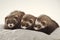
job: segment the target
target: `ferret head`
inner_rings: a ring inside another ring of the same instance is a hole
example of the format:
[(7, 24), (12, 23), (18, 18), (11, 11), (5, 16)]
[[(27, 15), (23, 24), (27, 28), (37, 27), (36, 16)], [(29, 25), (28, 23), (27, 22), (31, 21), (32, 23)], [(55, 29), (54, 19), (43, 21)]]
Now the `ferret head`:
[(10, 28), (14, 28), (17, 24), (18, 22), (16, 17), (14, 16), (9, 16), (5, 18), (5, 22), (9, 29)]
[(35, 20), (34, 16), (30, 15), (24, 15), (21, 21), (21, 28), (25, 29), (29, 28), (33, 25)]
[(20, 19), (21, 18), (26, 14), (22, 11), (14, 10), (16, 11), (11, 12), (11, 15), (14, 15)]
[(35, 24), (33, 28), (34, 30), (38, 30), (42, 29), (46, 27), (46, 21), (41, 21), (38, 19), (36, 19)]

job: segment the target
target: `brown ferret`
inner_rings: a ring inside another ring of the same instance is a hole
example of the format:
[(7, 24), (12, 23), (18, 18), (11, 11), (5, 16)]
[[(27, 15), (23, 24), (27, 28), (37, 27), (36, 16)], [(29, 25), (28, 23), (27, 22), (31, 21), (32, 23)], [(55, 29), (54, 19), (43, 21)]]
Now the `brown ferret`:
[(24, 12), (20, 11), (12, 11), (14, 12), (10, 12), (12, 13), (6, 17), (5, 18), (5, 27), (3, 28), (8, 29), (16, 29), (20, 27), (20, 23), (22, 18), (25, 14)]
[(29, 14), (25, 14), (21, 20), (21, 28), (24, 29), (32, 29), (32, 25), (33, 27), (36, 19), (36, 17), (34, 16)]
[(38, 17), (35, 22), (35, 26), (33, 28), (34, 30), (43, 32), (47, 34), (51, 34), (55, 29), (59, 27), (59, 25), (53, 20), (48, 16), (46, 15), (42, 15)]

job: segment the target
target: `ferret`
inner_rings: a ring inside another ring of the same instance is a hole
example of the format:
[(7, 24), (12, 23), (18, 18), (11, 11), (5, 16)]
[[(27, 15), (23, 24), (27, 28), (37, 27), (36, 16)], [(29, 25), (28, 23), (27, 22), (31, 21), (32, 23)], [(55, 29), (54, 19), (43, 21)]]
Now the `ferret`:
[(24, 29), (32, 29), (32, 25), (33, 27), (36, 19), (36, 17), (34, 16), (29, 14), (25, 14), (21, 20), (21, 28)]
[(5, 19), (5, 27), (3, 28), (8, 29), (16, 29), (20, 27), (20, 22), (22, 18), (25, 14), (24, 12), (20, 11), (14, 11), (9, 14), (11, 15), (6, 16)]
[(34, 30), (43, 32), (49, 35), (57, 28), (60, 26), (53, 20), (48, 16), (46, 15), (42, 15), (38, 17), (37, 18), (35, 22), (35, 26), (33, 26), (33, 28)]

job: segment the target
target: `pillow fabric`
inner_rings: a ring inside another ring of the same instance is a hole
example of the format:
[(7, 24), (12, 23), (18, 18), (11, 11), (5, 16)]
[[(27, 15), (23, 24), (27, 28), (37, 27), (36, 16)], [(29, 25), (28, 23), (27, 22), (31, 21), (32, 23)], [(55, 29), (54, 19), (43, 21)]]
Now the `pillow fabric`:
[(40, 32), (29, 30), (19, 29), (11, 30), (3, 29), (3, 27), (4, 26), (0, 25), (0, 40), (60, 40), (60, 33), (59, 35), (60, 31), (60, 28), (58, 28), (50, 35), (48, 35), (42, 32)]

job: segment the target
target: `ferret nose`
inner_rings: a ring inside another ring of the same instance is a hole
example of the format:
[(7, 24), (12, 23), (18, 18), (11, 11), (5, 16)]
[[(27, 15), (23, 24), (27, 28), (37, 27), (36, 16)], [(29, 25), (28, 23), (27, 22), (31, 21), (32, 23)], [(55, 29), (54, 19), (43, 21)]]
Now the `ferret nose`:
[(10, 26), (12, 26), (11, 24)]
[(8, 24), (9, 29), (10, 28), (14, 27), (14, 26), (13, 22), (12, 24)]
[(37, 27), (37, 25), (33, 26), (36, 27)]

